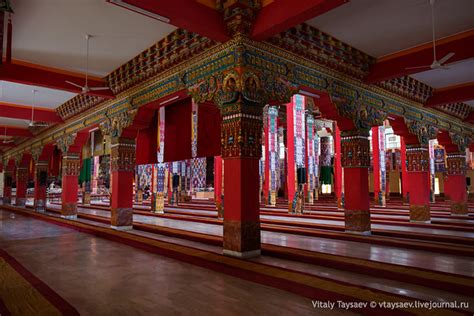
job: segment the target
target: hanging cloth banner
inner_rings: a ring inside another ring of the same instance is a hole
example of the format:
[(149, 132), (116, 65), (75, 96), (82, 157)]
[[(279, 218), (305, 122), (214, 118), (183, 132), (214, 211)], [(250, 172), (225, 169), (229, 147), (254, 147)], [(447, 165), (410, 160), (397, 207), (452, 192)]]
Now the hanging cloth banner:
[(269, 198), (269, 204), (273, 206), (276, 205), (277, 183), (277, 170), (278, 148), (277, 144), (278, 138), (277, 122), (278, 116), (278, 110), (276, 106), (272, 106), (268, 108), (268, 116), (267, 114), (268, 122), (268, 145), (267, 143), (269, 154), (269, 178), (270, 187)]
[(158, 163), (163, 163), (164, 161), (165, 136), (165, 107), (161, 107), (158, 111), (158, 116), (157, 141), (157, 159)]
[(191, 130), (191, 146), (192, 156), (194, 159), (197, 155), (198, 147), (198, 104), (192, 98), (192, 116), (191, 125), (192, 123)]
[(307, 134), (306, 132), (307, 150), (307, 193), (308, 191), (307, 201), (312, 205), (314, 201), (315, 177), (315, 150), (314, 143), (315, 139), (314, 130), (314, 119), (312, 114), (308, 114), (306, 118), (306, 128)]
[(325, 184), (330, 185), (332, 184), (332, 175), (331, 152), (331, 148), (332, 146), (330, 137), (326, 136), (327, 137), (321, 137), (320, 141), (321, 151), (321, 167), (320, 178), (321, 184)]
[(434, 153), (434, 149), (436, 140), (430, 140), (429, 143), (429, 152), (430, 162), (429, 160), (430, 166), (430, 198), (431, 202), (435, 203), (435, 162), (434, 157), (435, 159)]
[(305, 97), (301, 95), (294, 95), (294, 115), (295, 137), (295, 161), (297, 167), (305, 167)]
[(379, 196), (379, 200), (381, 204), (381, 205), (385, 206), (386, 202), (386, 164), (385, 157), (386, 159), (385, 152), (385, 127), (383, 126), (379, 126), (378, 129), (379, 154), (379, 169), (380, 189), (379, 194), (382, 196)]

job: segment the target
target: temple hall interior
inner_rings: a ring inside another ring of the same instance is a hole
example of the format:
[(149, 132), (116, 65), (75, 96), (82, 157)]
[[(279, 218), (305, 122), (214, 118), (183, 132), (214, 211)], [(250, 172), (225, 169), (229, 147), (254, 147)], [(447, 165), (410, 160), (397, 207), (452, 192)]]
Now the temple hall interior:
[(474, 0), (0, 0), (0, 316), (15, 315), (474, 315)]

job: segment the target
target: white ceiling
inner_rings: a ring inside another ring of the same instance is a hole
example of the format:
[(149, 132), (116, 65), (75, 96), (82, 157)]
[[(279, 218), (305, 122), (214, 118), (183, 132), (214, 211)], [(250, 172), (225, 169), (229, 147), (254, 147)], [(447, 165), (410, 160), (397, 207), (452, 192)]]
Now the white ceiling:
[[(307, 23), (372, 56), (379, 57), (412, 47), (431, 41), (431, 12), (429, 0), (351, 0), (351, 1), (327, 13), (308, 21)], [(474, 28), (474, 0), (437, 0), (435, 4), (436, 28), (437, 38), (441, 38)]]
[(90, 34), (97, 37), (92, 38), (90, 44), (90, 73), (97, 76), (103, 77), (173, 31), (175, 27), (119, 7), (102, 0), (10, 0), (15, 13), (13, 19), (13, 41), (12, 58), (57, 68), (74, 71), (85, 72), (85, 34)]
[[(52, 109), (56, 108), (75, 95), (74, 93), (58, 90), (46, 88), (3, 81), (0, 81), (0, 102), (11, 103), (21, 105), (26, 105)], [(33, 90), (37, 91), (34, 97), (34, 105), (33, 102)]]
[(474, 58), (470, 58), (472, 59), (465, 60), (450, 64), (448, 66), (449, 69), (439, 69), (431, 70), (411, 75), (414, 78), (434, 88), (441, 88), (456, 85), (472, 82), (474, 82)]

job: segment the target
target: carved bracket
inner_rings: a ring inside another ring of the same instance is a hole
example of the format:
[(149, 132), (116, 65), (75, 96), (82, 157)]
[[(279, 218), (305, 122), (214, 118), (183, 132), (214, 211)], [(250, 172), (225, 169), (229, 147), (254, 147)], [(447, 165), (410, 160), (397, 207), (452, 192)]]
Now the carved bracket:
[(458, 134), (457, 133), (449, 132), (450, 137), (453, 144), (457, 145), (460, 152), (465, 152), (466, 148), (468, 147), (472, 140), (470, 136)]
[(34, 147), (30, 149), (32, 157), (32, 158), (36, 164), (39, 160), (40, 155), (41, 156), (43, 149), (43, 147)]
[(112, 137), (120, 137), (124, 129), (132, 125), (135, 116), (138, 110), (136, 109), (130, 109), (120, 113), (116, 115), (111, 117), (107, 117), (104, 122), (100, 123), (99, 127), (103, 135), (109, 135)]
[(63, 154), (66, 154), (68, 151), (70, 146), (74, 144), (77, 134), (78, 133), (74, 133), (72, 134), (67, 134), (58, 139), (56, 142), (57, 147), (60, 149)]
[(420, 145), (425, 145), (426, 147), (429, 143), (429, 140), (436, 139), (438, 133), (438, 129), (435, 127), (429, 124), (420, 121), (407, 119), (405, 117), (405, 122), (410, 133), (417, 136)]
[(371, 127), (383, 125), (384, 120), (387, 118), (387, 113), (379, 109), (372, 105), (366, 103), (358, 99), (355, 99), (351, 101), (347, 101), (346, 99), (332, 95), (331, 94), (331, 99), (336, 108), (339, 115), (352, 121), (356, 130), (363, 131), (367, 131), (371, 129)]

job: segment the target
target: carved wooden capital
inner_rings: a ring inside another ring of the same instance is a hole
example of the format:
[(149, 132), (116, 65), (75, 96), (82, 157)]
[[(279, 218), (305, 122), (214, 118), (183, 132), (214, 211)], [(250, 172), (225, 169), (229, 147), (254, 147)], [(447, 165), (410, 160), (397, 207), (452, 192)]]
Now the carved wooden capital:
[(99, 126), (101, 131), (104, 135), (109, 135), (112, 137), (120, 137), (122, 133), (123, 129), (124, 129), (132, 125), (135, 116), (137, 112), (137, 109), (131, 109), (121, 112), (116, 115), (111, 117), (107, 117)]
[(457, 145), (460, 152), (465, 152), (466, 149), (469, 145), (471, 141), (472, 140), (470, 136), (460, 134), (451, 132), (449, 132), (449, 135), (453, 144)]
[(62, 159), (62, 175), (65, 176), (78, 176), (80, 172), (80, 158), (78, 153), (64, 153), (64, 155)]
[(57, 147), (60, 149), (63, 154), (66, 154), (68, 151), (70, 146), (74, 144), (77, 134), (78, 133), (74, 133), (72, 134), (67, 134), (58, 139), (56, 142)]
[(134, 139), (119, 138), (112, 142), (111, 147), (111, 169), (113, 172), (122, 171), (126, 171), (133, 172), (135, 169), (135, 153), (136, 147)]

